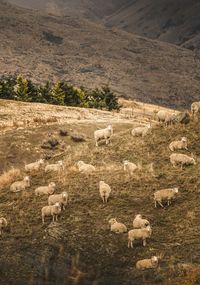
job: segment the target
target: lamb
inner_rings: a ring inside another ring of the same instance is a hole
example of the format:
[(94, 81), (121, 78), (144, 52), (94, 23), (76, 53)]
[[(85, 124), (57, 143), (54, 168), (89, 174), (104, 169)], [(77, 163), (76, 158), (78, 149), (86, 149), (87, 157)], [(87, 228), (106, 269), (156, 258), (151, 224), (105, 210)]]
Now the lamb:
[(29, 187), (30, 187), (30, 180), (29, 176), (25, 176), (23, 180), (21, 181), (17, 181), (11, 184), (10, 189), (11, 192), (19, 192), (24, 190)]
[(44, 225), (44, 220), (45, 216), (52, 216), (52, 219), (53, 223), (56, 219), (56, 221), (58, 220), (58, 216), (61, 212), (61, 207), (59, 203), (58, 202), (53, 205), (48, 206), (44, 206), (41, 211), (42, 217), (42, 222)]
[(48, 198), (48, 205), (53, 205), (58, 202), (61, 206), (61, 209), (62, 207), (64, 211), (65, 209), (66, 204), (67, 206), (68, 200), (68, 193), (65, 191), (60, 194), (58, 194), (50, 195)]
[(100, 181), (99, 184), (99, 188), (100, 196), (102, 199), (103, 203), (107, 203), (109, 197), (111, 192), (111, 190), (110, 186), (103, 181)]
[(83, 161), (78, 161), (77, 165), (78, 167), (79, 172), (84, 173), (90, 173), (94, 171), (95, 171), (95, 167), (93, 165), (84, 163)]
[(150, 122), (148, 125), (142, 127), (138, 127), (134, 128), (131, 132), (132, 136), (142, 136), (142, 137), (146, 136), (149, 131), (151, 127), (151, 126)]
[(173, 199), (179, 192), (178, 188), (166, 188), (168, 189), (163, 189), (155, 192), (154, 195), (154, 199), (155, 209), (157, 206), (157, 202), (162, 208), (164, 207), (162, 203), (163, 200), (167, 200), (168, 207), (170, 204), (171, 199)]
[(113, 218), (109, 220), (109, 223), (111, 226), (110, 230), (115, 233), (120, 234), (118, 233), (123, 233), (127, 232), (127, 227), (122, 223), (117, 222), (116, 219)]
[(147, 228), (145, 227), (150, 226), (150, 222), (147, 220), (142, 218), (142, 215), (138, 214), (139, 215), (136, 215), (134, 220), (133, 221), (133, 228), (139, 229), (140, 228)]
[(187, 139), (186, 137), (182, 137), (181, 140), (177, 141), (172, 141), (169, 146), (169, 148), (171, 151), (182, 149), (188, 150), (187, 145)]
[(129, 231), (128, 234), (128, 249), (129, 247), (133, 248), (133, 241), (137, 239), (142, 239), (143, 241), (143, 246), (146, 246), (146, 240), (148, 237), (149, 239), (152, 233), (152, 230), (150, 226), (145, 227), (147, 228), (138, 229), (134, 229)]
[(32, 172), (39, 171), (41, 167), (44, 163), (44, 161), (45, 160), (41, 159), (37, 161), (36, 162), (25, 165), (25, 171), (28, 172)]
[(149, 269), (153, 269), (158, 267), (158, 257), (154, 256), (152, 258), (148, 259), (146, 259), (140, 260), (136, 262), (136, 268), (140, 270)]
[(55, 164), (50, 164), (46, 165), (45, 170), (46, 174), (48, 172), (61, 172), (59, 171), (64, 170), (63, 160), (62, 162), (61, 160), (59, 161)]
[(1, 237), (3, 228), (7, 227), (8, 223), (6, 219), (3, 217), (1, 217), (0, 220), (0, 235)]
[(123, 164), (124, 164), (124, 171), (128, 173), (129, 176), (132, 176), (137, 169), (140, 169), (141, 171), (141, 166), (139, 164), (137, 165), (133, 163), (128, 161), (129, 160), (125, 160)]
[(192, 115), (198, 114), (200, 111), (200, 102), (193, 102), (191, 105), (191, 111)]
[(184, 154), (176, 153), (174, 153), (170, 155), (170, 161), (173, 167), (175, 167), (179, 164), (181, 165), (181, 169), (183, 169), (183, 166), (186, 165), (196, 165), (196, 162), (194, 158)]
[(35, 190), (35, 194), (36, 196), (43, 195), (49, 195), (54, 193), (55, 192), (56, 184), (54, 182), (50, 182), (48, 186), (41, 186), (36, 188)]
[(104, 129), (96, 130), (94, 133), (94, 137), (96, 144), (97, 148), (98, 146), (98, 141), (104, 139), (105, 139), (106, 143), (106, 145), (110, 143), (112, 141), (110, 140), (112, 135), (113, 135), (113, 129), (111, 125), (108, 126), (108, 127)]

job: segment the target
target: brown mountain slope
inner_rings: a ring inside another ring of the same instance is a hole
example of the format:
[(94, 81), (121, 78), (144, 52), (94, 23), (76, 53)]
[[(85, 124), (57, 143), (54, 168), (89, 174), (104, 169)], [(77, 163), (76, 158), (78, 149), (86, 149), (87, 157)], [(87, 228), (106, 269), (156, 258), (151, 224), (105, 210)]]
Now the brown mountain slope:
[(171, 45), (150, 40), (114, 29), (106, 29), (100, 25), (91, 22), (78, 17), (57, 17), (37, 12), (14, 8), (0, 2), (0, 35), (1, 39), (0, 52), (0, 73), (11, 72), (23, 73), (36, 81), (41, 82), (48, 80), (64, 79), (76, 85), (82, 85), (89, 88), (109, 83), (116, 93), (123, 96), (146, 102), (150, 102), (173, 107), (187, 107), (192, 101), (199, 100), (200, 86), (200, 62), (198, 56), (194, 56), (194, 52)]

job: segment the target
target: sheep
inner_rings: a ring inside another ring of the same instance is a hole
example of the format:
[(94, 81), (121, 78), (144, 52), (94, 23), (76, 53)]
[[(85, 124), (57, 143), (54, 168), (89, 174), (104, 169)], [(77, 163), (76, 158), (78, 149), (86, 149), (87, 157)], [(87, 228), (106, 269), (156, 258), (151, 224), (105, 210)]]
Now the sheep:
[(54, 171), (52, 172), (61, 172), (59, 171), (64, 170), (64, 168), (63, 161), (59, 161), (55, 164), (50, 164), (46, 165), (45, 170), (46, 174), (48, 172)]
[(154, 200), (155, 208), (157, 208), (157, 202), (162, 208), (164, 207), (162, 203), (163, 200), (167, 200), (168, 207), (170, 204), (171, 199), (173, 199), (179, 192), (178, 188), (169, 188), (167, 189), (163, 189), (155, 192), (154, 195)]
[(62, 192), (61, 194), (57, 194), (51, 195), (48, 197), (48, 205), (53, 205), (57, 202), (59, 202), (59, 204), (61, 205), (61, 209), (62, 207), (64, 211), (65, 209), (66, 204), (67, 206), (68, 198), (68, 193), (66, 192)]
[(25, 176), (23, 180), (21, 181), (17, 181), (11, 184), (10, 189), (11, 192), (19, 192), (24, 190), (29, 187), (30, 187), (30, 180), (29, 176)]
[(169, 146), (169, 148), (171, 151), (182, 149), (188, 150), (187, 143), (187, 139), (186, 137), (182, 137), (181, 140), (177, 141), (172, 141)]
[(117, 222), (117, 220), (113, 218), (109, 220), (109, 224), (111, 225), (111, 229), (110, 227), (111, 232), (118, 233), (116, 234), (123, 233), (127, 232), (127, 227), (122, 223)]
[(140, 270), (151, 269), (157, 268), (158, 266), (158, 258), (157, 256), (153, 256), (153, 257), (149, 259), (145, 259), (137, 261), (136, 264), (136, 268)]
[(146, 240), (148, 237), (149, 239), (152, 233), (152, 230), (150, 226), (145, 227), (147, 228), (138, 229), (134, 229), (129, 231), (128, 234), (128, 249), (129, 247), (133, 248), (133, 241), (137, 239), (142, 239), (143, 243), (143, 246), (146, 246)]
[(181, 164), (181, 169), (182, 169), (184, 165), (196, 165), (196, 162), (194, 158), (184, 154), (176, 153), (174, 153), (170, 155), (170, 161), (173, 167), (175, 167), (179, 164)]
[(168, 114), (166, 115), (164, 123), (165, 123), (165, 126), (168, 126), (174, 124), (176, 120), (176, 114), (174, 113), (172, 114)]
[(54, 193), (56, 186), (57, 185), (53, 182), (52, 182), (47, 186), (41, 186), (36, 188), (35, 190), (35, 194), (36, 196), (43, 195), (49, 195)]
[(132, 176), (134, 172), (138, 169), (141, 170), (141, 166), (139, 164), (137, 165), (133, 163), (128, 161), (129, 160), (125, 160), (123, 164), (124, 166), (124, 171), (128, 173), (129, 176)]
[(191, 105), (191, 112), (193, 116), (196, 114), (200, 112), (200, 102), (193, 102)]
[(79, 172), (84, 173), (90, 173), (94, 171), (95, 171), (95, 167), (93, 165), (84, 163), (83, 161), (78, 161), (77, 165), (78, 167)]
[(133, 129), (132, 130), (131, 132), (132, 136), (142, 136), (142, 137), (146, 136), (149, 131), (151, 127), (151, 126), (150, 122), (148, 125), (141, 127), (137, 127)]
[(0, 220), (0, 235), (1, 237), (3, 228), (7, 227), (8, 223), (6, 219), (3, 217), (1, 217)]
[(157, 117), (158, 122), (165, 122), (165, 120), (168, 115), (168, 113), (166, 111), (162, 110), (160, 110), (159, 112), (158, 110)]
[(136, 215), (134, 220), (133, 221), (133, 228), (147, 228), (145, 227), (150, 226), (150, 222), (147, 220), (142, 218), (142, 215), (138, 214), (139, 215)]
[(111, 125), (108, 125), (108, 127), (103, 129), (97, 130), (94, 132), (94, 137), (97, 148), (98, 146), (98, 141), (104, 139), (105, 139), (106, 143), (106, 145), (110, 143), (112, 141), (110, 140), (112, 135), (113, 135), (113, 129)]
[(111, 190), (110, 186), (103, 181), (100, 181), (99, 184), (99, 188), (100, 196), (102, 199), (103, 203), (107, 203), (109, 197), (111, 192)]
[(45, 160), (41, 159), (37, 161), (36, 162), (25, 165), (25, 170), (26, 172), (30, 172), (39, 171), (41, 167), (44, 163), (44, 161)]
[(45, 206), (44, 206), (41, 211), (42, 217), (42, 222), (44, 225), (44, 220), (45, 216), (52, 216), (52, 220), (54, 223), (55, 219), (57, 222), (58, 218), (57, 216), (61, 213), (61, 207), (59, 203), (58, 202), (53, 205)]

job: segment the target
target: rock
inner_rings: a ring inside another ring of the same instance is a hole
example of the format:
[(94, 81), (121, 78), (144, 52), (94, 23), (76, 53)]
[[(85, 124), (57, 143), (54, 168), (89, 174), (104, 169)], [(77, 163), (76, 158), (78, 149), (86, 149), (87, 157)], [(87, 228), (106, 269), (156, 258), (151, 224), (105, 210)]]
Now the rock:
[(179, 114), (175, 117), (177, 118), (174, 120), (178, 123), (184, 124), (188, 124), (190, 121), (190, 116), (188, 112), (183, 112)]
[(81, 135), (72, 135), (71, 138), (74, 142), (85, 142), (86, 141), (84, 137)]

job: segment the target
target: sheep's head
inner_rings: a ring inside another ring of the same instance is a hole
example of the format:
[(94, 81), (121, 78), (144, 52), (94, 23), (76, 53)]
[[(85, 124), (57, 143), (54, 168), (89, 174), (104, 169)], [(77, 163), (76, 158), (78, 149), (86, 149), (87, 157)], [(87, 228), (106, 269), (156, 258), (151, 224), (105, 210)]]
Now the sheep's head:
[(158, 264), (158, 257), (157, 256), (153, 256), (151, 259), (152, 264), (154, 265)]
[(175, 194), (176, 194), (180, 191), (179, 190), (177, 187), (173, 189)]
[(187, 138), (186, 137), (182, 137), (181, 140), (183, 142), (187, 142)]
[(80, 167), (85, 164), (84, 163), (83, 161), (78, 161), (77, 164), (78, 167)]
[(99, 186), (103, 185), (105, 182), (104, 181), (100, 181), (99, 184)]
[(59, 210), (60, 209), (61, 211), (61, 206), (59, 202), (56, 202), (54, 206)]
[(112, 126), (110, 125), (109, 124), (107, 128), (110, 130), (112, 130)]
[(44, 159), (41, 159), (37, 162), (41, 165), (44, 164)]
[(117, 222), (115, 218), (113, 218), (109, 220), (108, 223), (112, 225), (116, 223)]
[(152, 233), (152, 229), (149, 224), (145, 229), (149, 234), (149, 237)]
[(128, 163), (128, 160), (125, 160), (124, 163), (125, 166), (128, 165), (129, 161)]
[(58, 165), (63, 169), (64, 169), (64, 166), (63, 161), (59, 160), (61, 161), (58, 161)]
[(68, 194), (66, 193), (68, 192), (63, 192), (62, 195), (63, 198), (66, 199), (67, 199)]
[(140, 214), (138, 214), (134, 217), (137, 218), (141, 218), (142, 220), (142, 215)]
[(50, 182), (49, 185), (50, 188), (55, 188), (56, 186), (56, 184), (54, 182)]

